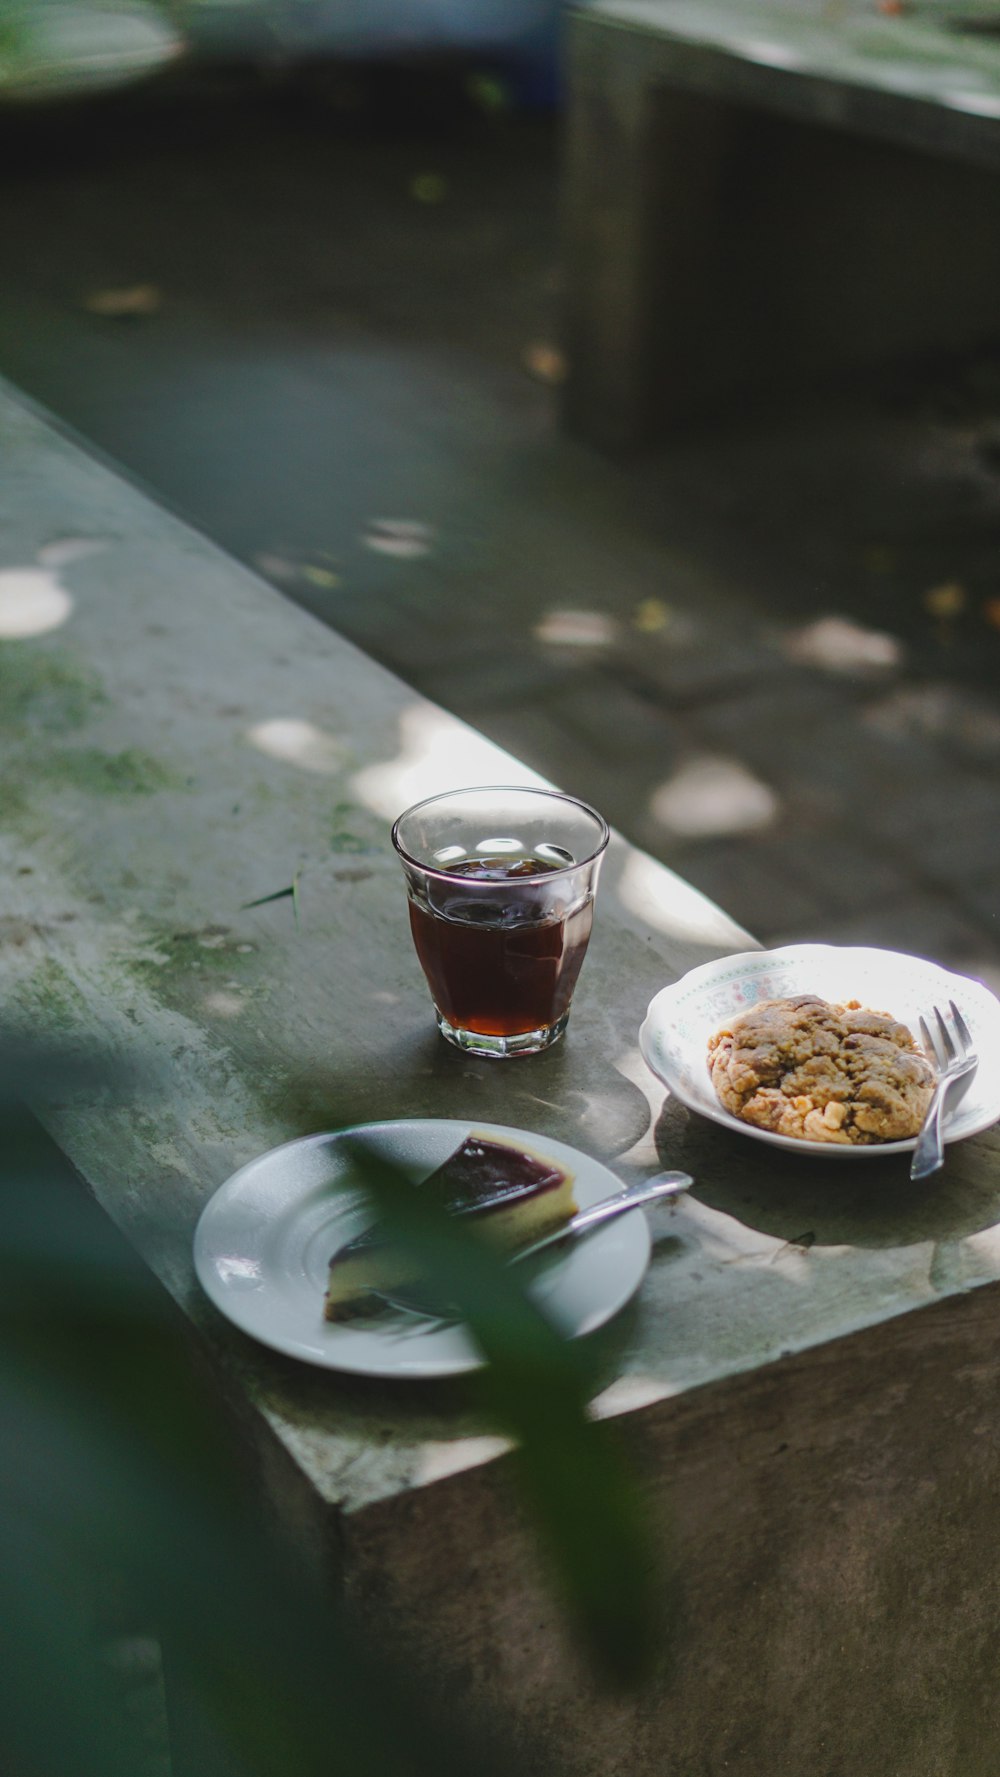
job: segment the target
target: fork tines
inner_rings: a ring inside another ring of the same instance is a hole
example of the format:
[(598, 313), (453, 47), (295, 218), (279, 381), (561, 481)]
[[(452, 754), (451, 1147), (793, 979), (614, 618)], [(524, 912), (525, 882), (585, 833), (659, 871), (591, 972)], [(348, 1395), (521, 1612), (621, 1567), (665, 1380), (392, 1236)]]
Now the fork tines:
[(939, 1072), (946, 1072), (964, 1059), (971, 1050), (972, 1038), (968, 1026), (954, 1000), (948, 1000), (949, 1007), (958, 1037), (958, 1047), (940, 1008), (936, 1005), (931, 1009), (936, 1022), (938, 1035), (933, 1034), (926, 1020), (921, 1015), (919, 1022), (923, 1043), (929, 1059), (933, 1061)]
[(959, 1037), (966, 1049), (972, 1049), (972, 1038), (971, 1033), (958, 1007), (954, 1001), (950, 999), (949, 1004), (952, 1015), (955, 1022)]

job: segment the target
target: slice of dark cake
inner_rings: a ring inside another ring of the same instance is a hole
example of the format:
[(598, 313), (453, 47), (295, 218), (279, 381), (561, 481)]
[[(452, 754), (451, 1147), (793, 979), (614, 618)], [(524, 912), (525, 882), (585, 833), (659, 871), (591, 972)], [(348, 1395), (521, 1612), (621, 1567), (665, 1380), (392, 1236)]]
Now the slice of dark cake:
[[(432, 1192), (449, 1214), (475, 1217), (476, 1232), (503, 1250), (511, 1251), (566, 1223), (576, 1212), (572, 1174), (552, 1160), (472, 1130), (453, 1154), (418, 1186), (419, 1190)], [(330, 1262), (324, 1317), (333, 1321), (347, 1317), (361, 1309), (373, 1292), (389, 1290), (413, 1280), (416, 1269), (407, 1254), (372, 1230), (365, 1231), (336, 1252)]]

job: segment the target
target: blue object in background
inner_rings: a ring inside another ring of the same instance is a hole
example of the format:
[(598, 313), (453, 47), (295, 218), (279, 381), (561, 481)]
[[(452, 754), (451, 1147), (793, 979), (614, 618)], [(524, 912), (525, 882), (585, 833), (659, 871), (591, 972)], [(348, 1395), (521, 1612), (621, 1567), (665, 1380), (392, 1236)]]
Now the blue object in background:
[(362, 59), (388, 59), (416, 53), (471, 51), (539, 68), (551, 63), (562, 0), (242, 0), (188, 0), (180, 15), (196, 50), (231, 53), (254, 48), (263, 40), (294, 54), (320, 53)]
[(549, 110), (557, 107), (561, 97), (560, 24), (561, 6), (557, 4), (540, 8), (548, 15), (525, 42), (522, 52), (509, 69), (508, 76), (515, 103), (529, 109)]

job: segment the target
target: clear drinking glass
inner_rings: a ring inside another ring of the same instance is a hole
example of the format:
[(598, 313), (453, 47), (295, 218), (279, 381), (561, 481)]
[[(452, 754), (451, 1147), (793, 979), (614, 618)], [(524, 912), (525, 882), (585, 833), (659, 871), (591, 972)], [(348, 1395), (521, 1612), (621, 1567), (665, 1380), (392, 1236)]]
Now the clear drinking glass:
[(598, 875), (610, 832), (605, 820), (588, 805), (558, 792), (510, 787), (476, 787), (441, 794), (416, 804), (397, 819), (391, 835), (405, 873), (414, 946), (429, 985), (441, 1034), (466, 1052), (504, 1057), (539, 1052), (554, 1043), (566, 1028), (571, 1000), (590, 937)]

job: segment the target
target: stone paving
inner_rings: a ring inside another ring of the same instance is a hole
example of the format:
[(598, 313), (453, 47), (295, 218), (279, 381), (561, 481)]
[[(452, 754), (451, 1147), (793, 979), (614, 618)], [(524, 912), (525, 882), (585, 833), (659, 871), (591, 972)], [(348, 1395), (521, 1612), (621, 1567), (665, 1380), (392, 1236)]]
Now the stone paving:
[[(1000, 356), (922, 365), (773, 414), (747, 413), (681, 438), (649, 462), (614, 464), (564, 437), (558, 426), (557, 140), (547, 121), (420, 102), (385, 111), (385, 92), (313, 76), (305, 88), (202, 102), (119, 103), (79, 153), (72, 122), (4, 126), (30, 148), (0, 195), (9, 269), (0, 298), (0, 370), (273, 582), (431, 696), (603, 811), (622, 831), (696, 883), (763, 940), (869, 941), (930, 954), (1000, 985), (1000, 463)], [(138, 286), (148, 293), (137, 309), (105, 301)]]

